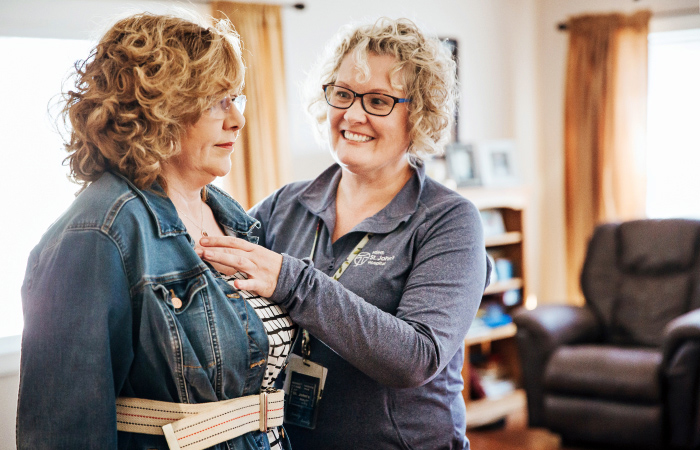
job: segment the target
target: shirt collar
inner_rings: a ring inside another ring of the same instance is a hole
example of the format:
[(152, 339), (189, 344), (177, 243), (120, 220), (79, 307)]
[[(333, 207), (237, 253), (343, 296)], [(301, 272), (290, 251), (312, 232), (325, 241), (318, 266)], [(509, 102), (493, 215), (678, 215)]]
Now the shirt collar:
[[(114, 172), (115, 175), (125, 180), (137, 195), (142, 198), (149, 212), (157, 223), (160, 237), (186, 233), (186, 229), (178, 214), (174, 205), (157, 181), (147, 190), (139, 189), (121, 174)], [(232, 235), (237, 233), (248, 234), (252, 229), (260, 226), (259, 222), (248, 215), (238, 202), (225, 192), (213, 185), (207, 185), (207, 194), (206, 203), (211, 208), (215, 218), (226, 234)]]
[[(414, 170), (413, 175), (386, 207), (373, 216), (366, 219), (355, 227), (352, 231), (379, 233), (389, 233), (412, 216), (418, 208), (425, 180), (425, 168), (422, 163), (418, 163), (418, 167)], [(299, 202), (313, 214), (318, 216), (326, 223), (335, 225), (336, 214), (334, 205), (338, 185), (342, 175), (342, 170), (338, 164), (334, 164), (326, 170), (314, 180), (299, 194)]]

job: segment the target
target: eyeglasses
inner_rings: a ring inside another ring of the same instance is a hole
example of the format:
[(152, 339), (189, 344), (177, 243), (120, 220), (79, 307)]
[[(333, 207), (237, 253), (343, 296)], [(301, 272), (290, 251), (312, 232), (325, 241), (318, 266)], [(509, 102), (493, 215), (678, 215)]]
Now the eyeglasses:
[(210, 117), (217, 119), (225, 119), (229, 113), (232, 105), (234, 105), (239, 112), (243, 115), (247, 101), (246, 95), (240, 95), (236, 96), (230, 95), (226, 95), (224, 98), (214, 103), (207, 111)]
[(356, 98), (360, 98), (362, 107), (368, 114), (379, 116), (387, 116), (393, 111), (394, 107), (397, 103), (406, 103), (411, 101), (411, 99), (405, 98), (399, 98), (385, 94), (375, 93), (369, 93), (359, 94), (349, 89), (331, 84), (322, 85), (324, 91), (326, 100), (329, 105), (335, 108), (342, 109), (349, 109), (354, 103)]

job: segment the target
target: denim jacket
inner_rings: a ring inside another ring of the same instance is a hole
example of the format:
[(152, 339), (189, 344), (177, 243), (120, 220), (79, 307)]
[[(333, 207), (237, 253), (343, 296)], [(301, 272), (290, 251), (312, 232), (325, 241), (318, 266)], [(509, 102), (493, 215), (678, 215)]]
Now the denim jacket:
[[(259, 393), (266, 366), (268, 341), (262, 322), (243, 298), (195, 254), (192, 242), (174, 206), (157, 184), (152, 191), (142, 191), (118, 174), (106, 173), (78, 196), (69, 209), (53, 224), (30, 255), (22, 291), (24, 316), (17, 429), (17, 449), (168, 449), (163, 436), (117, 432), (115, 402), (117, 396), (135, 397), (181, 403), (204, 403)], [(207, 202), (225, 233), (245, 237), (258, 225), (229, 195), (209, 185)], [(269, 449), (265, 434), (252, 432), (214, 447), (218, 449)], [(173, 296), (183, 301), (180, 309), (173, 306)]]

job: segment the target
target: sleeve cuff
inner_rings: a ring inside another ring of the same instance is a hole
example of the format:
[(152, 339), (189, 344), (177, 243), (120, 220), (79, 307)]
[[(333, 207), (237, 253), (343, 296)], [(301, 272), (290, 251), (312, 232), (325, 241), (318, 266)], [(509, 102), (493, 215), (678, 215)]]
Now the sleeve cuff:
[(288, 308), (294, 293), (301, 277), (303, 271), (308, 268), (314, 265), (308, 257), (300, 260), (282, 252), (283, 260), (278, 279), (275, 289), (269, 300), (275, 303), (279, 304)]

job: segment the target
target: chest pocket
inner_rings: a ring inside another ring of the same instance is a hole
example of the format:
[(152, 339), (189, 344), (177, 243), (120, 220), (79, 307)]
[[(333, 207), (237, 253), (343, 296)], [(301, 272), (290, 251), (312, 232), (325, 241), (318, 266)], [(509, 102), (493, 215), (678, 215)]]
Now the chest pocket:
[(192, 304), (201, 304), (201, 291), (207, 287), (207, 281), (204, 275), (200, 275), (192, 278), (188, 278), (161, 284), (156, 284), (153, 289), (156, 293), (156, 297), (160, 298), (169, 308), (174, 314), (179, 315), (185, 313)]
[(221, 383), (220, 352), (216, 340), (212, 338), (216, 335), (215, 314), (213, 309), (210, 286), (205, 275), (201, 274), (197, 276), (153, 285), (154, 292), (168, 323), (171, 348), (173, 352), (174, 371), (177, 375), (181, 398), (191, 401), (212, 401), (217, 399), (218, 387)]

